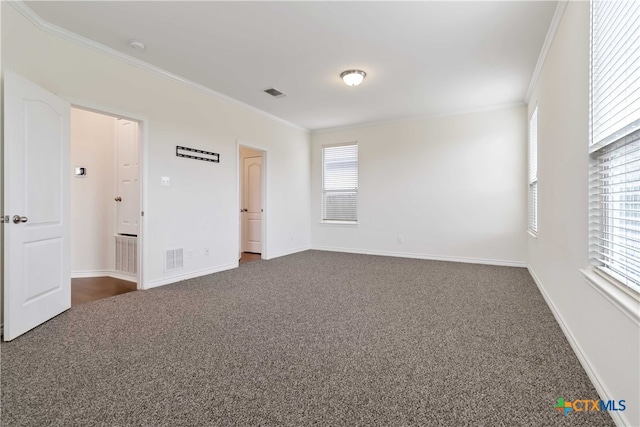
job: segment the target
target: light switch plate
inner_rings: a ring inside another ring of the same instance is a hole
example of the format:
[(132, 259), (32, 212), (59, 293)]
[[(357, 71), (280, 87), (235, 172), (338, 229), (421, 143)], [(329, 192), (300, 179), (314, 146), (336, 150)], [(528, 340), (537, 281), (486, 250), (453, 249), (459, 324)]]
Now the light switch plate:
[(83, 178), (86, 177), (87, 173), (86, 172), (86, 167), (78, 166), (76, 166), (75, 169), (75, 176), (79, 178)]
[(170, 186), (170, 177), (161, 177), (161, 186)]

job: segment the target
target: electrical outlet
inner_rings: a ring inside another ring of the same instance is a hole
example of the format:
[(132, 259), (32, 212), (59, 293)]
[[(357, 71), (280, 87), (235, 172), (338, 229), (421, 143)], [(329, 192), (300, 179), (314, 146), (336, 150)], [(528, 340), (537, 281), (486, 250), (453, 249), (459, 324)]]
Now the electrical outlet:
[(397, 237), (397, 243), (402, 244), (404, 241), (403, 237), (399, 235)]
[(209, 248), (204, 248), (204, 255), (207, 256), (209, 255)]
[(193, 251), (192, 249), (188, 249), (187, 252), (187, 257), (188, 259), (192, 259), (193, 255)]

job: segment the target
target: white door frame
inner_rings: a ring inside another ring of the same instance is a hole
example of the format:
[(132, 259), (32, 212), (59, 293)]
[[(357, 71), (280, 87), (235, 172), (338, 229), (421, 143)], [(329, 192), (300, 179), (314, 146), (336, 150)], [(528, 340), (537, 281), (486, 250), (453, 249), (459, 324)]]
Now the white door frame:
[(146, 232), (148, 224), (148, 183), (146, 178), (148, 174), (148, 153), (149, 139), (148, 124), (149, 120), (146, 116), (96, 104), (82, 100), (65, 98), (71, 103), (71, 107), (113, 117), (134, 121), (139, 123), (140, 136), (139, 141), (139, 156), (140, 166), (139, 170), (140, 194), (140, 205), (141, 211), (145, 213), (140, 220), (140, 226), (138, 238), (137, 257), (138, 262), (137, 269), (138, 273), (137, 278), (137, 289), (142, 290), (147, 288), (146, 278), (148, 277), (148, 255), (147, 234)]
[[(243, 147), (263, 152), (262, 153), (262, 174), (261, 178), (262, 194), (262, 213), (261, 236), (262, 244), (261, 259), (269, 260), (268, 251), (267, 239), (268, 197), (268, 176), (267, 172), (268, 164), (267, 160), (268, 152), (267, 148), (256, 144), (238, 139), (236, 142), (236, 163), (237, 169), (236, 173), (237, 201), (238, 213), (242, 208), (242, 189), (240, 183), (240, 177), (243, 172), (243, 166), (241, 160), (240, 148)], [(237, 239), (238, 247), (236, 253), (241, 255), (242, 251), (242, 222), (238, 214), (238, 224), (237, 230), (239, 234)]]

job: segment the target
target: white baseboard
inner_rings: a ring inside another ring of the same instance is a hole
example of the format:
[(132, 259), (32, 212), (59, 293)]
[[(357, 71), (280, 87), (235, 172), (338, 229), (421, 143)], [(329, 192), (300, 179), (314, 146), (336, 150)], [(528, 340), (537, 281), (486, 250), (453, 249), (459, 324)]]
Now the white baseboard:
[(406, 258), (432, 260), (466, 263), (516, 267), (527, 267), (527, 263), (522, 261), (496, 260), (492, 259), (474, 258), (442, 256), (418, 253), (384, 251), (347, 248), (338, 247), (316, 246), (312, 245), (310, 249), (315, 250), (350, 253), (361, 254), (385, 256)]
[[(554, 304), (535, 273), (529, 265), (527, 268), (547, 304), (581, 364), (602, 400), (614, 400), (614, 398), (602, 381), (600, 377), (587, 356), (566, 323)], [(610, 411), (609, 414), (612, 418), (617, 426), (633, 426), (625, 417), (624, 412), (614, 411)]]
[(131, 276), (120, 273), (113, 271), (108, 274), (109, 278), (110, 277), (118, 279), (135, 283), (138, 281), (136, 276)]
[(111, 272), (111, 270), (81, 270), (79, 271), (72, 271), (71, 274), (71, 278), (83, 278), (104, 277), (108, 277)]
[(144, 289), (149, 289), (189, 279), (207, 275), (231, 269), (239, 267), (239, 262), (234, 263), (225, 265), (208, 269), (204, 269), (182, 274), (172, 276), (150, 281), (145, 284)]
[(268, 260), (288, 255), (305, 251), (312, 249), (308, 246), (304, 247), (302, 247), (294, 249), (277, 252), (274, 254), (269, 254), (269, 258), (265, 258)]
[(106, 277), (110, 277), (131, 282), (137, 283), (137, 276), (131, 276), (127, 275), (111, 270), (84, 270), (80, 271), (71, 271), (71, 278), (83, 278)]

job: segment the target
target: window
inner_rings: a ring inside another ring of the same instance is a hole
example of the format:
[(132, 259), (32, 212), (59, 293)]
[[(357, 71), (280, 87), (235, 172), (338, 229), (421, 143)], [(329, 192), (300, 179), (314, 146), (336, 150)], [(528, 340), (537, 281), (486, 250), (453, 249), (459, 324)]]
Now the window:
[(538, 210), (538, 203), (537, 196), (538, 192), (537, 161), (537, 127), (538, 129), (537, 120), (538, 108), (536, 107), (531, 117), (529, 124), (529, 153), (528, 157), (529, 161), (529, 176), (528, 180), (529, 186), (529, 230), (536, 235), (538, 227), (538, 218), (537, 214)]
[(617, 280), (630, 288), (640, 292), (640, 2), (626, 1), (594, 1), (591, 8), (591, 86), (590, 197), (590, 259), (594, 268)]
[(322, 148), (323, 177), (322, 175), (323, 195), (322, 221), (346, 221), (353, 222), (357, 221), (358, 168), (358, 145), (352, 143), (332, 146), (326, 146)]

